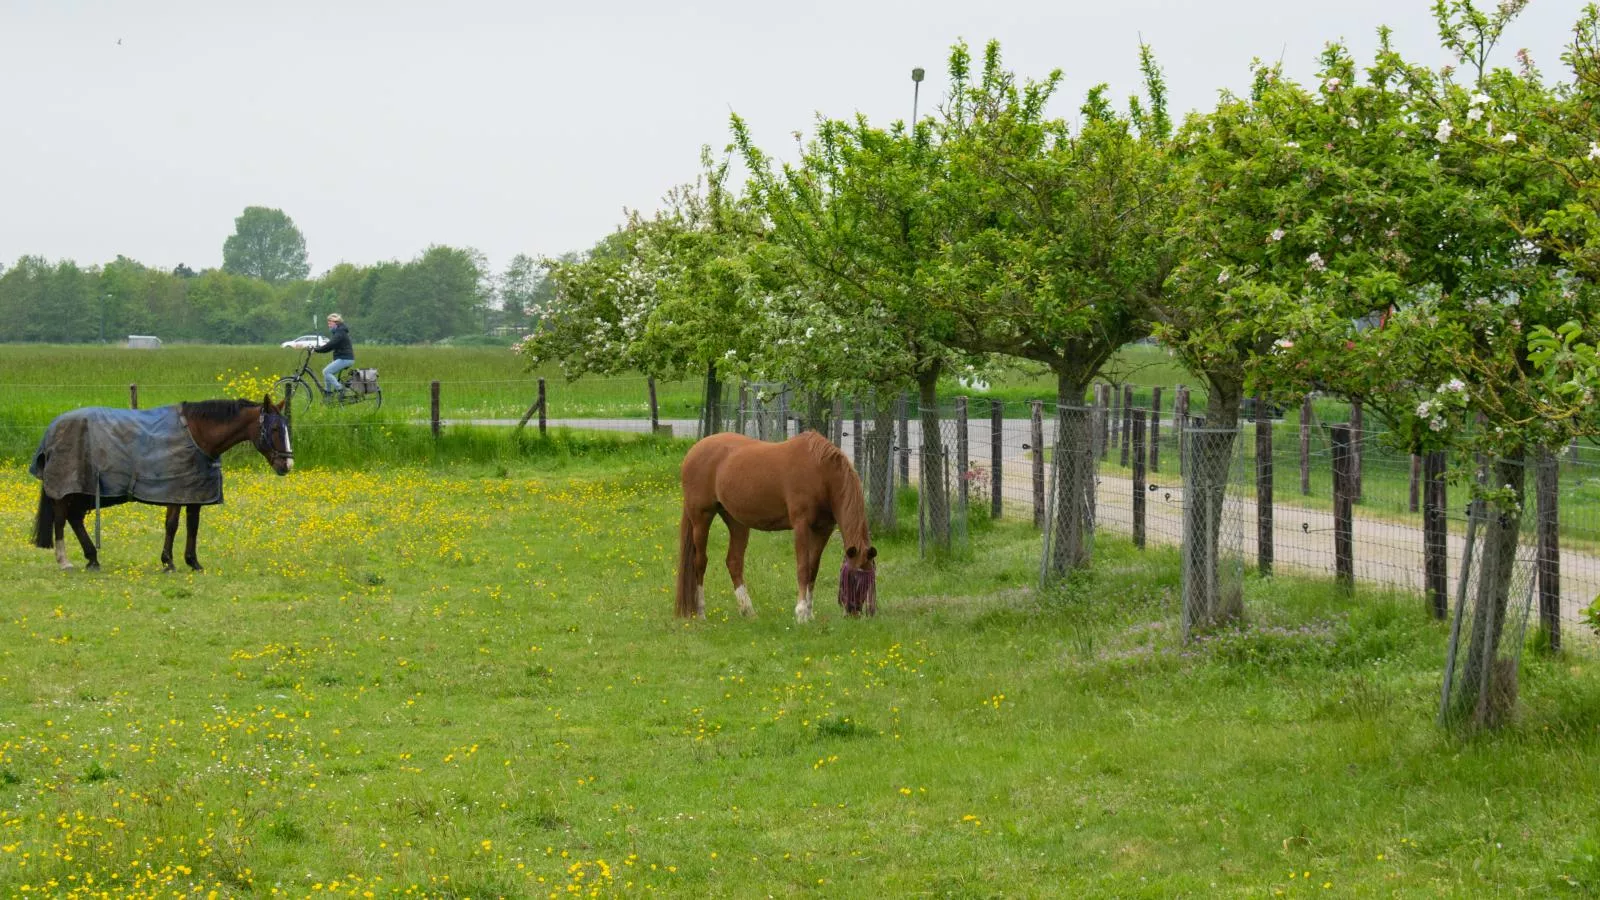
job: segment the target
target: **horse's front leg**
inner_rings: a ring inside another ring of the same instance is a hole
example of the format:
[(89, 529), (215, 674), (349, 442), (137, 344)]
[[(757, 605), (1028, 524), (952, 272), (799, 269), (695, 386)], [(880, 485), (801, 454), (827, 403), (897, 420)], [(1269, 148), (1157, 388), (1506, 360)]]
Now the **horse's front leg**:
[(179, 505), (172, 504), (165, 507), (164, 542), (161, 560), (165, 572), (175, 571), (173, 556), (173, 546), (179, 523)]
[(186, 509), (186, 529), (185, 562), (195, 572), (203, 571), (203, 567), (200, 563), (197, 556), (197, 538), (199, 526), (201, 508), (199, 504), (187, 504)]
[(812, 589), (815, 569), (812, 562), (815, 537), (811, 529), (803, 523), (797, 523), (794, 529), (798, 596), (795, 612), (797, 622), (804, 623), (809, 622), (813, 619), (812, 602)]

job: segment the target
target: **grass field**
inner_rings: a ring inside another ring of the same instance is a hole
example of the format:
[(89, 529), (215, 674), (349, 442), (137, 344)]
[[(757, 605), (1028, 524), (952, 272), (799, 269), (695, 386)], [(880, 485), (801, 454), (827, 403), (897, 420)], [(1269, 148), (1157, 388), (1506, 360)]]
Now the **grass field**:
[[(970, 562), (921, 565), (914, 536), (881, 536), (880, 617), (849, 622), (819, 589), (818, 622), (796, 627), (788, 535), (756, 535), (748, 575), (760, 616), (739, 619), (719, 559), (726, 533), (715, 530), (705, 623), (670, 617), (679, 443), (621, 441), (424, 467), (308, 467), (280, 480), (253, 457), (229, 461), (228, 504), (206, 512), (200, 546), (205, 574), (158, 575), (159, 511), (140, 507), (107, 512), (104, 573), (56, 572), (51, 555), (23, 544), (37, 485), (14, 464), (0, 464), (0, 514), (15, 538), (0, 547), (9, 582), (0, 669), (0, 891), (4, 896), (720, 896), (1293, 896), (1587, 894), (1600, 890), (1600, 829), (1593, 817), (1600, 773), (1600, 672), (1589, 655), (1524, 659), (1521, 719), (1496, 735), (1461, 739), (1433, 727), (1444, 633), (1411, 601), (1341, 597), (1322, 583), (1249, 581), (1250, 626), (1185, 648), (1176, 641), (1176, 556), (1100, 539), (1096, 569), (1056, 595), (1031, 590), (1038, 541), (1030, 527), (1004, 522), (976, 529)], [(836, 541), (822, 570), (840, 564)]]

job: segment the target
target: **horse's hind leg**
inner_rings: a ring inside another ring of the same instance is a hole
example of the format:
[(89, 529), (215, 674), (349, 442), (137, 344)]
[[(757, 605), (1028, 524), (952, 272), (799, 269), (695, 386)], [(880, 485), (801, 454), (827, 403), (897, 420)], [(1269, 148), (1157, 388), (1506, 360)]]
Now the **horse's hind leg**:
[(68, 521), (79, 542), (86, 560), (86, 571), (97, 571), (99, 567), (97, 551), (85, 527), (84, 520), (88, 509), (86, 505), (72, 507), (68, 513)]
[(165, 572), (175, 571), (173, 556), (173, 545), (178, 528), (180, 507), (174, 504), (165, 506), (164, 542), (161, 560)]
[(53, 500), (53, 545), (58, 566), (61, 570), (69, 570), (73, 567), (68, 559), (65, 538), (65, 532), (71, 507), (67, 496)]
[(704, 585), (705, 573), (708, 563), (708, 538), (712, 514), (694, 514), (692, 525), (693, 556), (691, 561), (695, 598), (696, 616), (703, 619), (705, 615), (705, 592)]
[(734, 587), (741, 614), (745, 616), (755, 616), (755, 610), (744, 577), (744, 561), (750, 535), (750, 528), (732, 519), (727, 513), (723, 512), (721, 516), (729, 530), (730, 538), (726, 562), (727, 568)]
[(203, 567), (200, 563), (197, 556), (197, 537), (199, 528), (200, 512), (201, 507), (197, 504), (187, 504), (186, 509), (186, 527), (185, 562), (194, 572), (203, 571)]

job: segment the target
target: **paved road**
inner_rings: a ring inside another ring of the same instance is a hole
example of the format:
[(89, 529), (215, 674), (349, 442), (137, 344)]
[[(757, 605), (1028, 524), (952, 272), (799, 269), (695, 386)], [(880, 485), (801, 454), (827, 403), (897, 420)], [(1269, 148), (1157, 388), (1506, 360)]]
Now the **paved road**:
[[(1355, 576), (1361, 581), (1420, 593), (1424, 587), (1421, 525), (1366, 515), (1357, 507), (1353, 525)], [(1274, 555), (1277, 568), (1334, 576), (1332, 511), (1302, 507), (1288, 499), (1274, 503)], [(1003, 500), (1018, 515), (1030, 515), (1032, 488), (1031, 422), (1026, 419), (1006, 419), (1001, 426)], [(1183, 490), (1172, 460), (1166, 464), (1167, 471), (1149, 476), (1156, 489), (1146, 495), (1146, 535), (1151, 544), (1174, 545), (1181, 543)], [(1574, 622), (1600, 591), (1600, 556), (1563, 549), (1561, 556), (1562, 617)], [(1100, 529), (1122, 534), (1132, 533), (1132, 480), (1122, 475), (1101, 473), (1097, 491), (1097, 519)], [(1254, 497), (1238, 497), (1228, 503), (1228, 520), (1239, 523), (1236, 531), (1239, 550), (1249, 566), (1256, 564), (1258, 540)], [(991, 461), (993, 428), (989, 419), (973, 419), (969, 424), (969, 444), (972, 464), (987, 467)], [(636, 419), (555, 419), (549, 426), (604, 430), (648, 431), (648, 421)], [(1461, 531), (1451, 530), (1448, 548), (1453, 598), (1465, 541)], [(699, 432), (697, 420), (674, 419), (661, 421), (677, 437), (693, 437)], [(918, 478), (917, 448), (921, 446), (921, 424), (913, 419), (909, 424), (912, 481)], [(853, 423), (845, 422), (844, 450), (853, 456)], [(1054, 441), (1055, 423), (1049, 416), (1043, 424), (1046, 447)], [(514, 425), (516, 420), (471, 420), (472, 424)], [(1531, 547), (1524, 547), (1523, 556), (1531, 560)], [(1046, 484), (1051, 477), (1050, 466), (1045, 466)], [(1163, 431), (1172, 428), (1171, 421), (1164, 422)]]

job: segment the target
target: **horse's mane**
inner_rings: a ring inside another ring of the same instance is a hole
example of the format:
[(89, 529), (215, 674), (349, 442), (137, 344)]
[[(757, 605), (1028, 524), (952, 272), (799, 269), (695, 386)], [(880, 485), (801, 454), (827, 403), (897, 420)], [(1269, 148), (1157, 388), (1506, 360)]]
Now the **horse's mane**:
[(219, 399), (200, 401), (186, 401), (181, 404), (182, 413), (186, 416), (213, 422), (229, 422), (238, 418), (245, 409), (261, 406), (257, 402), (241, 399)]
[(838, 506), (833, 512), (835, 520), (841, 523), (848, 521), (859, 522), (865, 519), (864, 497), (860, 485), (859, 477), (847, 455), (827, 438), (814, 431), (806, 431), (797, 436), (820, 464), (836, 469), (847, 487), (835, 500)]

